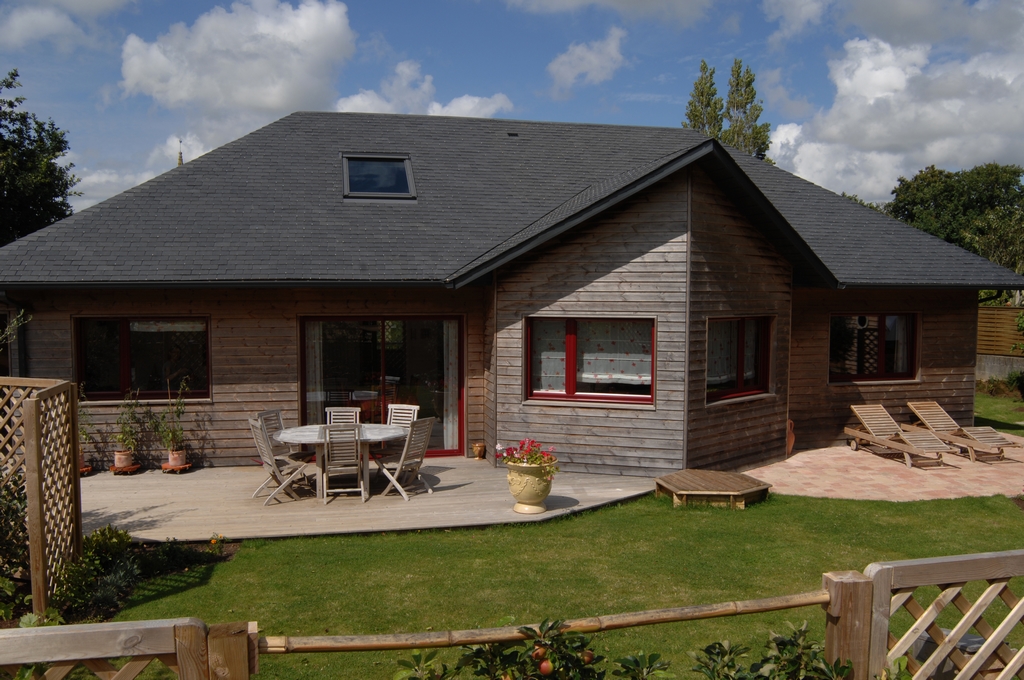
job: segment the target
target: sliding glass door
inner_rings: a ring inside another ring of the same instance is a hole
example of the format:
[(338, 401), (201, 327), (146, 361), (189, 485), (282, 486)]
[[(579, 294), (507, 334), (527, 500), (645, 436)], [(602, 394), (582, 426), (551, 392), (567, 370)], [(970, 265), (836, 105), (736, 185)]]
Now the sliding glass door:
[(437, 418), (429, 448), (432, 453), (461, 453), (462, 376), (461, 371), (461, 324), (458, 318), (378, 318), (303, 319), (301, 325), (303, 336), (304, 419), (307, 424), (325, 423), (325, 408), (333, 406), (353, 406), (361, 408), (361, 422), (380, 423), (386, 421), (388, 404), (414, 404), (421, 407), (417, 416)]

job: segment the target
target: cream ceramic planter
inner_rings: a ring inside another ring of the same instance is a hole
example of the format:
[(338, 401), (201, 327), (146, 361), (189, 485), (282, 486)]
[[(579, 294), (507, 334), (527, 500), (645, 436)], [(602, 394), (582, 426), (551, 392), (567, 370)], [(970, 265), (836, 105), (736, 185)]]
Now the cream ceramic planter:
[(114, 451), (114, 466), (117, 468), (124, 468), (131, 467), (134, 463), (132, 451)]
[(550, 492), (551, 482), (544, 473), (544, 467), (537, 465), (524, 465), (507, 463), (509, 488), (511, 493), (517, 502), (513, 508), (515, 512), (523, 514), (538, 514), (547, 511), (544, 501)]
[(186, 450), (170, 450), (168, 453), (168, 463), (170, 467), (183, 467), (186, 463)]

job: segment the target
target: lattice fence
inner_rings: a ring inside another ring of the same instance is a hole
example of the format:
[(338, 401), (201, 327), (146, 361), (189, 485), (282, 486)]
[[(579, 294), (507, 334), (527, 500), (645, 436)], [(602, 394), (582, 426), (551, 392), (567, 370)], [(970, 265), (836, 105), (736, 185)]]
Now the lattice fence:
[[(1024, 601), (1010, 589), (1010, 578), (1024, 575), (1024, 550), (998, 553), (872, 564), (864, 571), (873, 581), (872, 631), (870, 644), (871, 670), (876, 672), (895, 663), (901, 657), (906, 656), (908, 669), (916, 679), (943, 678), (998, 680), (1024, 679), (1024, 646), (1020, 642), (1024, 627)], [(898, 638), (891, 630), (891, 617), (901, 610), (908, 612), (913, 622), (907, 631)]]
[(0, 378), (0, 458), (3, 484), (24, 484), (28, 505), (26, 521), (29, 529), (33, 608), (38, 612), (44, 611), (53, 592), (55, 576), (64, 562), (80, 556), (82, 540), (77, 423), (77, 392), (74, 384), (64, 381), (17, 378)]

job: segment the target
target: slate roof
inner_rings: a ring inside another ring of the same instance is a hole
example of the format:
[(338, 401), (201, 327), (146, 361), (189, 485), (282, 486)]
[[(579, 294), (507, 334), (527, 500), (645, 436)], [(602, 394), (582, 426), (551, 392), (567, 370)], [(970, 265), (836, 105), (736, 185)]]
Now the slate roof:
[[(836, 287), (923, 287), (1024, 288), (1024, 278), (967, 252), (686, 129), (373, 114), (301, 112), (286, 117), (162, 175), (0, 249), (0, 288), (91, 286), (162, 286), (463, 285), (689, 164), (697, 163), (723, 184), (793, 264), (798, 283)], [(412, 159), (417, 201), (359, 201), (343, 198), (342, 153), (408, 154)]]

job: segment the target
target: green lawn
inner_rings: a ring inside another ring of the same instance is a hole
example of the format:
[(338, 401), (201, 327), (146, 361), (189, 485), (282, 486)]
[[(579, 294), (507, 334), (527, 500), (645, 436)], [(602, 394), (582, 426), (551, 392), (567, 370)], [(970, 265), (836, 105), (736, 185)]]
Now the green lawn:
[[(143, 584), (118, 619), (123, 620), (194, 616), (210, 623), (257, 619), (264, 635), (364, 634), (486, 627), (511, 614), (522, 624), (550, 617), (568, 618), (797, 593), (820, 588), (821, 572), (862, 568), (875, 561), (1019, 548), (1024, 529), (1024, 515), (1008, 498), (996, 497), (905, 503), (852, 501), (777, 496), (743, 511), (672, 508), (670, 500), (651, 497), (545, 523), (466, 530), (245, 542), (233, 560)], [(674, 661), (678, 672), (690, 668), (686, 652), (723, 638), (757, 647), (770, 629), (785, 630), (785, 622), (809, 620), (816, 636), (822, 637), (824, 621), (819, 607), (786, 612), (639, 628), (599, 635), (597, 649), (613, 658), (639, 650), (658, 651)], [(400, 652), (341, 654), (314, 654), (261, 657), (262, 678), (391, 678)]]
[(975, 426), (989, 426), (1001, 431), (1017, 435), (1024, 436), (1024, 403), (1020, 399), (1005, 397), (997, 397), (982, 393), (977, 393), (975, 399)]

